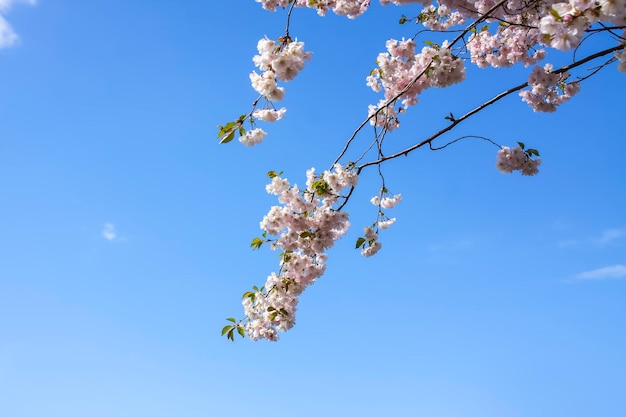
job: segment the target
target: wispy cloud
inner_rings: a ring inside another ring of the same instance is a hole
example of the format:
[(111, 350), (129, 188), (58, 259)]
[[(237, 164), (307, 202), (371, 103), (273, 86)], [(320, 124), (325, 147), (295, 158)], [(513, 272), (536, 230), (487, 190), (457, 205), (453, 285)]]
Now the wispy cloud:
[(13, 4), (26, 3), (24, 4), (34, 5), (36, 4), (36, 0), (0, 0), (0, 12), (4, 12), (10, 8)]
[(17, 35), (13, 30), (11, 26), (3, 16), (9, 9), (13, 4), (22, 3), (33, 5), (37, 2), (34, 0), (0, 0), (0, 48), (10, 47), (17, 41), (18, 37)]
[(112, 242), (118, 239), (118, 235), (114, 225), (111, 223), (106, 223), (103, 228), (102, 232), (101, 233), (102, 237), (107, 240)]
[(571, 247), (581, 245), (587, 245), (606, 246), (613, 243), (617, 240), (623, 237), (626, 237), (626, 229), (608, 229), (603, 231), (601, 235), (598, 237), (589, 238), (585, 239), (572, 239), (562, 240), (558, 242), (558, 246), (562, 248)]
[(595, 244), (604, 246), (626, 235), (626, 231), (619, 229), (610, 229), (604, 231), (601, 237), (593, 239), (593, 241)]
[(18, 38), (8, 22), (0, 14), (0, 48), (8, 47), (12, 45), (16, 42)]
[(578, 280), (594, 280), (613, 279), (617, 279), (626, 278), (626, 265), (617, 264), (619, 265), (610, 266), (588, 271), (577, 274), (574, 278)]

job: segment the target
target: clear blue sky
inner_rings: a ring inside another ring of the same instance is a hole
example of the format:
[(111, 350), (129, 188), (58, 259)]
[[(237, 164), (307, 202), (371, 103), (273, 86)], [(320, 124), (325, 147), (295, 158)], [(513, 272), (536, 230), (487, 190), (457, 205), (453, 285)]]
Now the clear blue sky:
[[(553, 115), (535, 114), (515, 96), (459, 128), (457, 134), (481, 134), (509, 146), (520, 140), (540, 150), (545, 162), (538, 177), (500, 174), (494, 167), (496, 149), (481, 141), (466, 141), (440, 152), (421, 151), (387, 166), (388, 187), (405, 198), (394, 211), (398, 223), (381, 235), (383, 250), (367, 260), (354, 251), (354, 242), (376, 213), (368, 201), (377, 188), (374, 171), (366, 173), (350, 205), (352, 229), (331, 252), (327, 272), (301, 299), (297, 326), (277, 343), (241, 341), (232, 344), (218, 334), (227, 316), (241, 316), (240, 295), (277, 268), (276, 253), (248, 250), (250, 240), (259, 234), (258, 222), (275, 201), (264, 192), (265, 172), (272, 169), (301, 184), (310, 166), (326, 169), (376, 97), (363, 81), (388, 37), (411, 36), (413, 28), (395, 24), (403, 9), (377, 7), (356, 22), (330, 15), (322, 19), (309, 10), (296, 10), (291, 31), (315, 53), (304, 72), (287, 86), (287, 118), (272, 126), (263, 146), (217, 145), (216, 126), (246, 112), (255, 96), (248, 79), (258, 38), (281, 36), (285, 15), (266, 13), (252, 0), (174, 2), (162, 0), (102, 1), (40, 0), (36, 6), (15, 5), (5, 16), (21, 39), (11, 48), (0, 49), (0, 414), (7, 417), (408, 416), (431, 417), (626, 416), (626, 273), (626, 221), (624, 115), (625, 78), (612, 66), (583, 84), (581, 94)], [(407, 145), (444, 125), (447, 112), (461, 113), (527, 76), (523, 68), (510, 73), (472, 70), (467, 85), (430, 93), (404, 118), (405, 126), (388, 140)]]

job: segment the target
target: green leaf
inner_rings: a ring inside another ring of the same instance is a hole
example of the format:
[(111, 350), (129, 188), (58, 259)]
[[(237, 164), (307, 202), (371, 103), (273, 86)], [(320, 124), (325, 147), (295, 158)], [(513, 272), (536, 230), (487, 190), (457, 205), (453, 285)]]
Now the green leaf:
[(275, 171), (271, 170), (272, 171), (268, 171), (266, 175), (270, 178), (273, 178), (277, 176), (277, 173)]
[(237, 327), (237, 331), (242, 338), (245, 337), (245, 332), (243, 328), (241, 327)]
[(223, 327), (221, 334), (222, 336), (230, 330), (232, 326), (231, 325), (227, 325)]
[(223, 126), (221, 125), (218, 126), (218, 133), (217, 137), (220, 138), (229, 133), (235, 127), (235, 123), (234, 122), (230, 122)]
[(322, 178), (320, 178), (320, 179), (314, 182), (313, 181), (312, 187), (316, 192), (319, 197), (323, 196), (328, 190), (329, 188), (329, 184)]
[(271, 321), (275, 320), (276, 316), (277, 318), (278, 312), (274, 311), (270, 316), (270, 321)]
[(525, 152), (527, 152), (527, 154), (531, 155), (540, 156), (538, 151), (535, 149), (529, 149)]
[(242, 298), (246, 298), (250, 297), (250, 298), (255, 296), (255, 293), (251, 292), (247, 292), (243, 294)]
[(253, 250), (255, 250), (259, 249), (264, 242), (263, 240), (257, 237), (255, 237), (252, 241), (250, 245)]
[(403, 24), (407, 22), (408, 20), (406, 16), (404, 15), (403, 14), (399, 20), (399, 24)]
[(234, 342), (234, 330), (235, 330), (233, 327), (232, 330), (231, 328), (229, 332), (228, 330), (227, 338), (232, 341)]
[(267, 308), (267, 311), (270, 312), (277, 310), (273, 307), (271, 306)]
[(550, 14), (554, 17), (557, 22), (561, 22), (563, 20), (561, 16), (559, 15), (557, 11), (552, 8), (549, 11)]
[(220, 140), (219, 144), (223, 144), (228, 143), (234, 139), (235, 134), (235, 130), (233, 130)]
[(356, 242), (356, 246), (355, 249), (357, 249), (363, 245), (366, 241), (367, 240), (363, 237), (359, 237)]
[(236, 319), (234, 318), (228, 318), (225, 320), (232, 322), (232, 323), (236, 323)]
[(435, 44), (431, 41), (429, 40), (425, 40), (424, 43), (425, 44), (430, 46), (434, 46)]
[(524, 150), (525, 146), (524, 143), (520, 142), (517, 142), (521, 149)]

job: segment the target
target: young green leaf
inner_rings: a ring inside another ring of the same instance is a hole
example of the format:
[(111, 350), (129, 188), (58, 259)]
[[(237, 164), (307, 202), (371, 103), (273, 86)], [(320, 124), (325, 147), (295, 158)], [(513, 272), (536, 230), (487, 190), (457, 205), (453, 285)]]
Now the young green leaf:
[(253, 250), (256, 250), (260, 248), (264, 241), (261, 239), (257, 237), (255, 237), (252, 241), (250, 245)]
[(231, 130), (230, 133), (229, 133), (220, 140), (219, 144), (223, 144), (228, 143), (234, 139), (235, 134), (235, 130)]

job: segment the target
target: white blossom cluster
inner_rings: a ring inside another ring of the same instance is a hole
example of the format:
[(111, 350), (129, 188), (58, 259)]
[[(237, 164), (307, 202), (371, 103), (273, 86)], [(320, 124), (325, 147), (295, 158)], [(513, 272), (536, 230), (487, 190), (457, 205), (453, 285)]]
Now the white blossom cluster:
[(626, 25), (626, 0), (569, 0), (571, 1), (553, 4), (550, 11), (539, 20), (539, 29), (543, 35), (542, 42), (547, 44), (556, 49), (567, 51), (577, 46), (580, 42), (587, 28), (592, 24), (598, 22), (604, 22), (613, 24), (618, 27)]
[(305, 65), (305, 61), (310, 60), (311, 52), (304, 52), (304, 43), (296, 41), (288, 41), (278, 44), (274, 41), (263, 37), (257, 44), (257, 49), (260, 54), (253, 56), (253, 62), (263, 73), (259, 75), (255, 72), (250, 73), (250, 77), (253, 88), (260, 94), (272, 101), (280, 101), (284, 96), (284, 88), (277, 86), (277, 80), (285, 81), (289, 81), (295, 78)]
[[(271, 103), (282, 100), (286, 94), (284, 88), (278, 86), (278, 81), (289, 81), (295, 78), (305, 65), (305, 61), (310, 60), (311, 52), (304, 52), (304, 43), (285, 39), (280, 43), (264, 38), (257, 42), (258, 55), (253, 56), (253, 63), (262, 71), (261, 75), (254, 71), (250, 74), (251, 85), (268, 103), (268, 108), (253, 110), (252, 115), (252, 121), (257, 120), (268, 122), (274, 122), (283, 118), (286, 111), (285, 107), (278, 109), (271, 107)], [(240, 142), (248, 146), (252, 146), (262, 142), (267, 133), (258, 127), (247, 132), (239, 138)]]
[(495, 33), (487, 31), (482, 31), (471, 35), (468, 39), (467, 45), (471, 62), (481, 68), (485, 68), (489, 66), (496, 68), (509, 67), (518, 63), (521, 63), (526, 66), (532, 65), (545, 58), (545, 49), (539, 49), (533, 50), (533, 45), (536, 45), (540, 34), (538, 29), (512, 25), (499, 26)]
[(258, 128), (247, 131), (244, 135), (242, 135), (239, 139), (240, 142), (247, 146), (253, 146), (257, 144), (261, 143), (266, 136), (266, 132), (259, 128)]
[(275, 109), (265, 109), (257, 110), (253, 112), (253, 117), (260, 120), (267, 122), (274, 122), (283, 118), (287, 108), (282, 108), (277, 110)]
[(378, 207), (378, 218), (372, 227), (369, 226), (364, 228), (364, 236), (361, 241), (361, 254), (366, 257), (372, 256), (378, 252), (381, 249), (382, 245), (378, 239), (378, 229), (387, 229), (396, 222), (396, 218), (388, 218), (381, 209), (391, 209), (401, 202), (402, 198), (402, 194), (397, 194), (390, 197), (386, 196), (388, 193), (384, 187), (379, 196), (375, 196), (370, 199), (370, 202), (374, 205)]
[(419, 17), (421, 24), (432, 30), (443, 31), (451, 27), (463, 24), (465, 23), (465, 19), (462, 14), (457, 11), (452, 11), (446, 4), (439, 5), (429, 4), (420, 13)]
[(327, 256), (324, 252), (334, 245), (335, 241), (345, 234), (349, 226), (347, 213), (335, 209), (345, 188), (355, 186), (359, 176), (337, 164), (332, 171), (326, 171), (317, 176), (313, 168), (307, 172), (306, 188), (302, 190), (296, 185), (292, 185), (285, 179), (275, 175), (266, 188), (266, 192), (277, 196), (281, 205), (273, 206), (259, 224), (265, 235), (278, 236), (271, 244), (272, 249), (281, 249), (283, 253), (279, 272), (271, 274), (268, 278), (263, 291), (259, 290), (253, 297), (244, 297), (243, 303), (247, 321), (245, 331), (251, 339), (278, 340), (278, 331), (286, 331), (295, 325), (295, 314), (299, 296), (306, 287), (311, 284), (324, 273)]
[(370, 116), (378, 111), (377, 116), (371, 119), (370, 124), (377, 126), (385, 126), (390, 130), (399, 126), (395, 112), (391, 103), (394, 99), (399, 98), (404, 108), (417, 104), (419, 95), (424, 90), (430, 87), (446, 87), (465, 80), (465, 68), (462, 60), (455, 57), (451, 52), (446, 42), (441, 46), (426, 46), (416, 55), (415, 50), (416, 44), (412, 39), (399, 41), (392, 39), (386, 42), (387, 52), (379, 54), (377, 58), (378, 69), (373, 70), (367, 78), (367, 85), (376, 92), (384, 91), (385, 100), (381, 100), (377, 106), (369, 105), (369, 112)]
[[(336, 15), (344, 15), (352, 19), (356, 18), (366, 11), (370, 4), (370, 0), (295, 0), (295, 5), (299, 7), (307, 7), (316, 9), (318, 14), (323, 16), (331, 9)], [(290, 0), (255, 0), (260, 3), (261, 3), (263, 8), (270, 11), (275, 11), (277, 7), (287, 8), (291, 2)]]
[(565, 83), (569, 76), (569, 72), (555, 73), (551, 64), (546, 64), (543, 68), (538, 66), (534, 67), (528, 79), (528, 83), (531, 88), (530, 90), (523, 90), (519, 93), (523, 101), (527, 103), (536, 112), (552, 112), (556, 111), (557, 107), (563, 103), (568, 101), (581, 90), (579, 82)]
[(529, 176), (536, 175), (538, 172), (538, 166), (541, 165), (541, 158), (532, 159), (520, 146), (514, 147), (512, 149), (506, 146), (501, 148), (497, 155), (496, 168), (503, 173), (511, 173), (514, 171), (520, 171), (522, 175)]

